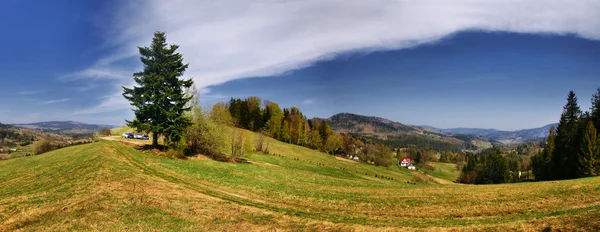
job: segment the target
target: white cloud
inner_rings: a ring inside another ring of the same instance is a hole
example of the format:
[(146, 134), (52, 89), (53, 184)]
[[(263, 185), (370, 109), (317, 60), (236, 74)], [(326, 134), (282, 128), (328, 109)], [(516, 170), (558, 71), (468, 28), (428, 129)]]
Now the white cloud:
[(68, 74), (60, 77), (59, 79), (66, 80), (89, 79), (113, 79), (122, 80), (126, 78), (132, 78), (133, 71), (117, 69), (116, 68), (95, 66), (78, 72)]
[[(76, 74), (80, 76), (96, 78), (131, 79), (131, 73), (112, 67), (119, 61), (136, 56), (136, 46), (147, 46), (155, 30), (166, 31), (169, 43), (181, 44), (180, 51), (190, 66), (185, 76), (193, 77), (199, 89), (236, 79), (249, 77), (278, 75), (288, 71), (308, 66), (317, 61), (331, 58), (340, 53), (355, 51), (367, 51), (401, 49), (437, 41), (451, 34), (466, 30), (503, 31), (522, 33), (572, 34), (589, 39), (600, 39), (600, 1), (594, 0), (567, 1), (561, 0), (456, 0), (452, 1), (442, 0), (354, 0), (250, 1), (244, 0), (208, 1), (177, 0), (173, 1), (152, 0), (130, 2), (117, 8), (110, 23), (112, 30), (106, 34), (107, 43), (117, 51), (109, 56), (101, 58), (94, 66)], [(112, 107), (119, 103), (126, 106), (126, 102), (108, 98), (100, 107)]]
[(303, 100), (301, 103), (301, 104), (306, 105), (310, 105), (315, 103), (315, 101), (311, 99), (305, 99), (307, 100)]
[(71, 100), (68, 98), (64, 98), (62, 99), (50, 100), (42, 102), (42, 104), (51, 104), (65, 102)]

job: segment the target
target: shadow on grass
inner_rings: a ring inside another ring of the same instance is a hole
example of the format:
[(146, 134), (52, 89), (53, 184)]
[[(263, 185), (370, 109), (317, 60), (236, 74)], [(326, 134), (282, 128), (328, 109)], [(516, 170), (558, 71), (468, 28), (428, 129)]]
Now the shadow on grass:
[(155, 149), (159, 151), (164, 152), (168, 150), (169, 148), (168, 146), (160, 145), (155, 146), (148, 144), (144, 145), (140, 145), (135, 149), (142, 151), (151, 151)]

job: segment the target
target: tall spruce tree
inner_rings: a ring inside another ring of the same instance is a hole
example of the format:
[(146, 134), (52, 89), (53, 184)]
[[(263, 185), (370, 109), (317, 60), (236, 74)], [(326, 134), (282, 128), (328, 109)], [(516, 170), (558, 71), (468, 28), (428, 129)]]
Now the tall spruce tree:
[(567, 99), (567, 103), (564, 107), (557, 130), (555, 149), (552, 154), (551, 163), (552, 175), (552, 179), (563, 179), (574, 178), (577, 176), (578, 156), (579, 152), (578, 131), (578, 123), (581, 112), (577, 102), (577, 98), (574, 92), (570, 91)]
[(548, 180), (552, 177), (551, 174), (551, 159), (555, 148), (555, 144), (556, 134), (554, 127), (549, 128), (549, 135), (545, 142), (544, 147), (544, 151), (540, 152), (532, 157), (532, 171), (535, 176), (536, 180)]
[(593, 124), (591, 120), (587, 120), (587, 124), (585, 132), (581, 141), (580, 149), (580, 153), (578, 159), (578, 176), (580, 177), (593, 176), (598, 175), (597, 165), (598, 161), (597, 158), (599, 154), (600, 150), (600, 139), (597, 135), (596, 129)]
[(598, 88), (596, 93), (593, 96), (591, 100), (591, 118), (593, 122), (598, 134), (600, 134), (600, 88)]
[(183, 114), (190, 109), (186, 105), (192, 97), (185, 97), (184, 89), (192, 87), (193, 81), (190, 79), (180, 79), (188, 67), (188, 64), (184, 64), (182, 55), (175, 51), (180, 47), (176, 45), (167, 46), (165, 33), (157, 31), (154, 34), (150, 47), (139, 47), (140, 59), (143, 64), (143, 70), (133, 74), (137, 86), (130, 88), (123, 87), (124, 91), (123, 96), (129, 100), (135, 114), (135, 119), (132, 121), (127, 121), (127, 125), (140, 131), (145, 131), (153, 134), (153, 139), (152, 143), (154, 147), (158, 146), (158, 137), (164, 135), (167, 142), (175, 142), (180, 140), (185, 130), (191, 124), (190, 120)]

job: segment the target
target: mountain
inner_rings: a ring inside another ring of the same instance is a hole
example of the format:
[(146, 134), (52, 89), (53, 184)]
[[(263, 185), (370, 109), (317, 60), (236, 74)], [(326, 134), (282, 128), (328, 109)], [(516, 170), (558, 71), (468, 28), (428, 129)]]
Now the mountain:
[(95, 124), (88, 124), (80, 122), (74, 121), (49, 121), (47, 122), (41, 122), (26, 124), (14, 124), (13, 126), (24, 128), (34, 129), (42, 131), (51, 132), (60, 134), (71, 133), (86, 133), (96, 131), (101, 127), (106, 127), (113, 128), (118, 126)]
[(433, 127), (427, 126), (423, 126), (442, 132), (455, 135), (458, 134), (484, 136), (489, 138), (500, 142), (504, 144), (510, 144), (526, 142), (531, 141), (537, 141), (546, 138), (550, 127), (557, 127), (558, 123), (554, 123), (542, 127), (530, 129), (526, 129), (513, 131), (505, 131), (493, 129), (469, 128), (459, 128), (441, 129)]
[(405, 147), (412, 145), (423, 147), (440, 151), (460, 151), (462, 148), (471, 147), (471, 141), (466, 141), (458, 139), (451, 135), (427, 128), (409, 125), (374, 116), (366, 116), (348, 113), (340, 113), (324, 120), (330, 125), (335, 132), (361, 136), (366, 139), (370, 139), (377, 142), (380, 142), (392, 147)]
[(439, 132), (425, 128), (408, 125), (382, 118), (373, 116), (366, 116), (349, 113), (340, 113), (324, 120), (332, 127), (334, 131), (341, 133), (369, 134), (381, 136), (404, 134), (423, 134), (428, 133), (439, 134)]

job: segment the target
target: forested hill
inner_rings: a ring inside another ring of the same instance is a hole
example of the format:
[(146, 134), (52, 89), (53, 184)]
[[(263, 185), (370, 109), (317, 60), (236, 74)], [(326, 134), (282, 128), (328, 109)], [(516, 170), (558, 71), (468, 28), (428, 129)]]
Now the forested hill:
[(419, 134), (430, 133), (441, 134), (432, 130), (406, 125), (401, 123), (378, 117), (370, 116), (366, 116), (348, 113), (340, 113), (324, 120), (337, 132), (344, 133), (369, 134), (382, 136), (387, 135), (410, 134)]
[(439, 151), (458, 151), (462, 148), (474, 148), (470, 140), (466, 141), (458, 139), (450, 135), (427, 128), (407, 125), (387, 119), (371, 116), (365, 116), (348, 113), (340, 113), (324, 120), (333, 128), (334, 132), (355, 135), (385, 144), (391, 147), (403, 147), (414, 146), (426, 149), (431, 149)]

